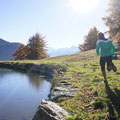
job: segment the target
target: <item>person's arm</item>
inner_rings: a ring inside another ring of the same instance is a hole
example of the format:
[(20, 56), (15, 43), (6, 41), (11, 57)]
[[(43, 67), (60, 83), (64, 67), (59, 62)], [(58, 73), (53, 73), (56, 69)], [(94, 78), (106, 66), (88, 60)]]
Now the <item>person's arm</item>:
[(96, 45), (96, 51), (97, 55), (101, 54), (99, 52), (100, 46), (98, 42)]
[(111, 49), (112, 55), (113, 53), (114, 55), (115, 47), (111, 41), (112, 45), (111, 43)]

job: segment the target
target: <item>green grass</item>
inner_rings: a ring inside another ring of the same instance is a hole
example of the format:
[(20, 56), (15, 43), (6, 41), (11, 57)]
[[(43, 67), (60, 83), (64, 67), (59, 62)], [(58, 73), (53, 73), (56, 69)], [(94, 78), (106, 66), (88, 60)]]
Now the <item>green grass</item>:
[(105, 120), (103, 119), (110, 120), (119, 120), (120, 118), (120, 61), (118, 60), (113, 60), (113, 61), (117, 67), (118, 71), (115, 73), (111, 71), (112, 72), (107, 72), (108, 85), (103, 82), (103, 77), (101, 74), (101, 72), (99, 64), (99, 56), (96, 56), (95, 50), (91, 50), (91, 51), (82, 52), (77, 54), (72, 55), (68, 55), (56, 57), (33, 61), (28, 60), (22, 61), (18, 61), (21, 63), (33, 63), (37, 64), (46, 63), (44, 64), (51, 63), (58, 64), (66, 66), (67, 70), (68, 71), (59, 76), (56, 76), (56, 87), (59, 82), (60, 77), (61, 78), (65, 78), (64, 81), (68, 81), (72, 83), (72, 86), (68, 87), (71, 91), (71, 88), (76, 88), (74, 87), (80, 88), (76, 91), (77, 95), (75, 97), (69, 98), (61, 98), (57, 104), (58, 104), (65, 109), (70, 112), (71, 116), (65, 119), (72, 120)]

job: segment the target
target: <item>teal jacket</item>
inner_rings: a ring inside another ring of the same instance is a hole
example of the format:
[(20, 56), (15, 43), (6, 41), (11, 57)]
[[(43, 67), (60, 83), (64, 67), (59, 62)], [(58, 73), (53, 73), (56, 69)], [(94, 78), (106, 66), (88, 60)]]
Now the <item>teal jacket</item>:
[[(96, 44), (96, 49), (97, 55), (100, 55), (102, 57), (108, 56), (112, 56), (114, 53), (115, 48), (111, 40), (109, 39), (107, 40), (98, 40)], [(99, 50), (100, 50), (100, 51), (99, 52)]]

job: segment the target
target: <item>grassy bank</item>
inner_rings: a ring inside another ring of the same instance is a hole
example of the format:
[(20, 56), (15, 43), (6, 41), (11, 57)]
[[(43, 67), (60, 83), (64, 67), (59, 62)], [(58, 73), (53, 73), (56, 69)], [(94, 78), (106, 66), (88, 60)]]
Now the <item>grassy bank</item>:
[(119, 120), (120, 116), (120, 62), (119, 60), (115, 60), (113, 61), (119, 70), (115, 73), (111, 71), (112, 72), (107, 72), (108, 85), (103, 82), (103, 78), (101, 74), (99, 63), (99, 56), (96, 56), (95, 50), (90, 50), (92, 51), (82, 52), (74, 55), (70, 55), (55, 57), (41, 60), (33, 61), (20, 61), (20, 63), (33, 63), (37, 64), (46, 63), (50, 63), (59, 64), (64, 66), (67, 68), (67, 72), (66, 72), (60, 76), (56, 76), (56, 86), (59, 82), (60, 77), (61, 78), (65, 78), (65, 79), (61, 81), (68, 81), (72, 83), (72, 84), (73, 85), (68, 87), (69, 90), (73, 91), (72, 88), (76, 88), (78, 89), (74, 91), (77, 93), (78, 94), (74, 97), (70, 98), (60, 98), (59, 103), (56, 104), (58, 104), (65, 109), (71, 113), (71, 116), (66, 119), (73, 120), (105, 120), (103, 119), (110, 120), (108, 119), (115, 120)]

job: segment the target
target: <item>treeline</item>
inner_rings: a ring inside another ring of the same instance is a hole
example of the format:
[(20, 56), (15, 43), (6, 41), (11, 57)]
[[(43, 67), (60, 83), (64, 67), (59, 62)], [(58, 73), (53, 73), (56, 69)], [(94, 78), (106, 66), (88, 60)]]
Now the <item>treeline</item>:
[(48, 53), (47, 55), (46, 43), (43, 36), (38, 33), (37, 33), (32, 37), (30, 38), (27, 45), (21, 44), (19, 48), (13, 53), (14, 59), (15, 60), (24, 60), (26, 59), (31, 60), (35, 60), (49, 57)]
[[(109, 31), (106, 31), (106, 33), (108, 33), (110, 39), (114, 41), (116, 41), (114, 42), (118, 45), (116, 46), (119, 51), (120, 49), (120, 0), (110, 0), (109, 9), (108, 8), (109, 15), (103, 18), (102, 18), (105, 24), (105, 25), (109, 27)], [(94, 27), (90, 29), (88, 33), (84, 38), (84, 43), (79, 45), (79, 47), (80, 51), (84, 51), (88, 50), (93, 49), (96, 47), (96, 43), (98, 38), (97, 37), (97, 33), (99, 32), (96, 27)]]

